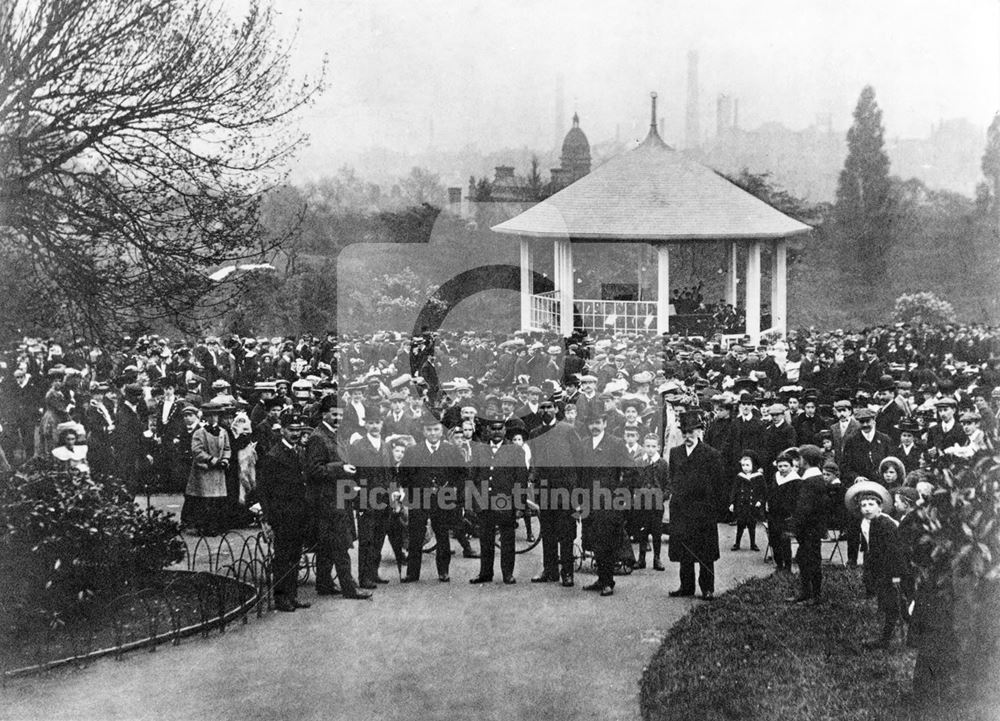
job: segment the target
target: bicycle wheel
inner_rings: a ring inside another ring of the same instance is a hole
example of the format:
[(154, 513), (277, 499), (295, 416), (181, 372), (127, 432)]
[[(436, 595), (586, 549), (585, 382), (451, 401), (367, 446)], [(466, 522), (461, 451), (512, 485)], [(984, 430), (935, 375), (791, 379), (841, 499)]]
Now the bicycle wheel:
[[(541, 540), (540, 523), (539, 517), (536, 510), (529, 509), (523, 512), (518, 512), (515, 531), (515, 554), (522, 554), (536, 547)], [(497, 537), (496, 544), (499, 549), (499, 537)]]
[(312, 574), (313, 569), (315, 565), (315, 556), (313, 551), (310, 549), (303, 552), (298, 567), (298, 583), (303, 584), (308, 582)]

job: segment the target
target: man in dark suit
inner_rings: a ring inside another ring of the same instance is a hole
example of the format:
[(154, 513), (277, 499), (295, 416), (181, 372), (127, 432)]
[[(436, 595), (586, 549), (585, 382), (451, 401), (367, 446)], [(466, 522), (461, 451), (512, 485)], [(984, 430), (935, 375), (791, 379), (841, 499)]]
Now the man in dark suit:
[(458, 448), (442, 441), (443, 426), (438, 418), (428, 412), (421, 421), (423, 440), (407, 449), (400, 469), (399, 480), (401, 487), (407, 492), (410, 505), (408, 534), (409, 546), (407, 573), (402, 582), (409, 583), (419, 581), (425, 532), (429, 520), (436, 541), (436, 568), (440, 582), (450, 582), (449, 569), (451, 552), (449, 533), (461, 520), (461, 507), (458, 500), (464, 478), (465, 462)]
[(396, 436), (409, 436), (415, 439), (420, 437), (419, 420), (412, 415), (406, 408), (407, 395), (403, 392), (398, 391), (391, 394), (389, 398), (390, 404), (390, 409), (383, 419), (382, 431), (385, 438)]
[(124, 400), (118, 407), (113, 436), (113, 443), (119, 475), (131, 491), (138, 492), (146, 477), (146, 472), (153, 459), (147, 453), (147, 441), (145, 437), (146, 424), (140, 412), (143, 408), (143, 388), (137, 384), (127, 384), (124, 389)]
[(351, 444), (349, 455), (351, 462), (357, 469), (359, 482), (369, 502), (359, 509), (358, 522), (358, 574), (360, 587), (364, 589), (375, 589), (377, 584), (389, 582), (378, 575), (382, 548), (387, 535), (391, 518), (391, 509), (389, 503), (389, 477), (385, 459), (387, 454), (381, 434), (382, 424), (379, 406), (370, 403), (366, 408), (365, 436)]
[(531, 579), (533, 583), (561, 581), (563, 586), (570, 587), (574, 582), (573, 543), (576, 536), (576, 520), (568, 497), (578, 485), (579, 438), (571, 425), (557, 422), (555, 402), (547, 399), (540, 403), (539, 410), (542, 424), (531, 432), (529, 442), (532, 455), (532, 480), (537, 488), (547, 495), (548, 500), (539, 511), (542, 545), (543, 568), (541, 573)]
[(890, 376), (884, 376), (880, 379), (876, 394), (876, 398), (880, 405), (876, 415), (876, 429), (890, 437), (894, 444), (899, 442), (899, 433), (896, 427), (908, 414), (902, 399), (896, 393), (896, 387), (894, 379)]
[(486, 505), (478, 511), (480, 547), (480, 572), (469, 582), (475, 584), (492, 582), (494, 573), (495, 539), (498, 528), (500, 534), (501, 554), (500, 563), (503, 582), (509, 585), (514, 584), (516, 509), (514, 505), (515, 497), (524, 498), (523, 491), (527, 486), (528, 476), (524, 451), (519, 445), (506, 442), (506, 425), (503, 419), (496, 417), (487, 420), (487, 443), (476, 443), (472, 444), (471, 469), (471, 483), (476, 492)]
[(614, 592), (614, 568), (625, 529), (625, 511), (618, 509), (605, 494), (609, 494), (612, 498), (630, 485), (625, 476), (633, 472), (634, 464), (629, 456), (621, 439), (609, 435), (607, 428), (606, 411), (591, 407), (589, 417), (584, 420), (590, 437), (581, 440), (579, 459), (581, 485), (589, 495), (589, 534), (597, 568), (597, 581), (583, 588), (600, 591), (602, 596), (611, 596)]
[(311, 434), (306, 447), (305, 460), (308, 504), (314, 517), (316, 533), (316, 589), (318, 595), (331, 595), (337, 592), (330, 572), (336, 567), (341, 592), (346, 599), (369, 599), (372, 594), (358, 589), (351, 571), (349, 549), (353, 544), (355, 534), (353, 510), (348, 499), (356, 477), (356, 467), (345, 460), (347, 455), (340, 441), (338, 428), (342, 415), (335, 395), (324, 396), (320, 403), (321, 421)]
[(279, 611), (292, 612), (299, 608), (307, 608), (311, 605), (297, 600), (298, 567), (303, 548), (304, 536), (308, 516), (307, 509), (305, 468), (299, 441), (304, 426), (299, 416), (289, 409), (281, 415), (281, 438), (262, 459), (258, 486), (260, 502), (266, 519), (274, 534), (274, 547), (271, 566), (276, 607)]
[(887, 435), (876, 430), (875, 425), (875, 413), (866, 407), (857, 411), (855, 418), (859, 424), (859, 432), (851, 435), (845, 439), (841, 463), (842, 479), (849, 484), (861, 477), (871, 480), (880, 480), (878, 473), (879, 465), (884, 458), (890, 455), (893, 447), (892, 441)]
[(739, 396), (737, 417), (733, 420), (731, 426), (730, 447), (733, 451), (727, 459), (734, 463), (733, 467), (724, 468), (727, 474), (735, 475), (738, 471), (739, 455), (744, 450), (753, 450), (760, 455), (763, 450), (765, 423), (755, 411), (756, 397), (748, 391), (744, 391)]
[[(882, 460), (889, 455), (892, 449), (892, 443), (889, 437), (875, 430), (875, 413), (869, 409), (863, 408), (857, 411), (855, 418), (859, 424), (859, 431), (851, 435), (845, 440), (841, 465), (841, 478), (846, 485), (854, 484), (860, 477), (879, 482), (878, 467)], [(848, 553), (847, 566), (856, 566), (860, 544), (860, 530), (857, 524), (851, 524), (846, 531)]]
[(794, 429), (786, 418), (787, 409), (784, 405), (776, 403), (767, 408), (771, 423), (765, 427), (763, 434), (762, 447), (759, 451), (759, 456), (766, 480), (773, 478), (775, 470), (773, 464), (776, 458), (785, 450), (796, 445), (796, 435)]
[(947, 465), (952, 457), (944, 454), (944, 450), (955, 445), (963, 446), (967, 443), (968, 437), (961, 425), (955, 418), (957, 403), (953, 397), (945, 397), (935, 402), (938, 418), (938, 422), (930, 427), (927, 433), (927, 450), (930, 457), (940, 464)]
[(714, 599), (714, 562), (720, 558), (717, 524), (720, 513), (715, 486), (722, 478), (724, 472), (720, 453), (699, 440), (698, 431), (702, 426), (700, 412), (688, 411), (681, 415), (681, 429), (685, 443), (670, 450), (669, 459), (670, 485), (671, 490), (670, 513), (669, 559), (680, 564), (680, 587), (668, 595), (673, 597), (693, 596), (695, 592), (695, 563), (699, 564), (698, 582), (705, 600)]
[(525, 393), (525, 403), (516, 410), (513, 415), (521, 419), (529, 432), (541, 425), (541, 419), (539, 413), (539, 403), (541, 395), (541, 389), (533, 385), (528, 387)]
[(835, 457), (835, 461), (842, 466), (844, 445), (846, 438), (858, 432), (860, 427), (857, 421), (853, 416), (853, 403), (847, 399), (840, 399), (834, 402), (834, 409), (837, 419), (829, 428), (832, 434)]

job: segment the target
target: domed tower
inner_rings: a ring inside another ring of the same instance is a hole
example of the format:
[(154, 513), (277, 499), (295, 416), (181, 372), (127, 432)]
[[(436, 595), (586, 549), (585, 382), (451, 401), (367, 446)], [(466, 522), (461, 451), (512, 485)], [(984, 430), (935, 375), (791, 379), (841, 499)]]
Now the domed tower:
[(579, 126), (579, 115), (574, 112), (572, 128), (568, 132), (563, 142), (561, 157), (561, 167), (569, 176), (569, 182), (574, 182), (590, 172), (591, 166), (591, 158), (589, 141)]
[(591, 158), (589, 142), (585, 134), (579, 127), (579, 114), (574, 113), (572, 126), (564, 138), (560, 157), (561, 167), (551, 171), (553, 183), (557, 190), (562, 188), (578, 180), (589, 173), (591, 169)]

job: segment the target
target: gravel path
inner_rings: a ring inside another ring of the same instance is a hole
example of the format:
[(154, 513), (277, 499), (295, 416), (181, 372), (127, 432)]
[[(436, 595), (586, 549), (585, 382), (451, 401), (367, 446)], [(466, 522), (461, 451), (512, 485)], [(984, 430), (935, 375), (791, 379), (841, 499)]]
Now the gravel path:
[[(0, 719), (169, 719), (226, 721), (292, 719), (356, 720), (429, 719), (593, 719), (603, 721), (639, 719), (638, 680), (668, 628), (701, 600), (668, 598), (667, 592), (677, 586), (677, 566), (668, 562), (666, 573), (645, 569), (620, 578), (613, 598), (580, 589), (594, 577), (588, 572), (578, 574), (575, 589), (529, 583), (541, 564), (541, 546), (517, 558), (516, 586), (495, 585), (474, 587), (466, 581), (478, 572), (478, 561), (454, 558), (450, 584), (437, 582), (430, 556), (419, 584), (398, 585), (394, 562), (386, 558), (382, 573), (393, 582), (376, 590), (373, 602), (353, 602), (334, 597), (317, 598), (310, 584), (299, 595), (314, 607), (291, 614), (277, 613), (202, 639), (185, 640), (179, 647), (162, 646), (156, 653), (133, 652), (119, 662), (107, 658), (81, 670), (56, 671), (42, 676), (12, 681), (0, 690)], [(718, 593), (746, 578), (771, 572), (759, 552), (730, 552), (734, 528), (719, 525), (723, 558), (716, 564)]]

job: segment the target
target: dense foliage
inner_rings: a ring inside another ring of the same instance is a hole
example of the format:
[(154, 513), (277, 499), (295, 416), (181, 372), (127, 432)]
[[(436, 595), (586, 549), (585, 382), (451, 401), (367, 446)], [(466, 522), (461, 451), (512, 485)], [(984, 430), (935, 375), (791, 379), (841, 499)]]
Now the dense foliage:
[(982, 692), (997, 692), (1000, 671), (1000, 459), (987, 457), (953, 472), (946, 472), (928, 503), (921, 511), (925, 533), (915, 557), (920, 564), (923, 581), (938, 597), (942, 605), (954, 609), (954, 627), (962, 657), (957, 680), (965, 695), (972, 696)]
[(937, 325), (956, 322), (955, 312), (950, 302), (939, 299), (933, 292), (918, 292), (920, 293), (905, 294), (896, 299), (894, 317), (896, 322), (917, 324), (922, 323)]
[(123, 484), (112, 478), (99, 482), (80, 472), (51, 469), (37, 464), (10, 477), (0, 489), (0, 579), (0, 615), (7, 626), (43, 619), (55, 624), (68, 615), (86, 610), (87, 605), (136, 585), (163, 568), (182, 559), (184, 553), (177, 523), (162, 510), (141, 510)]

